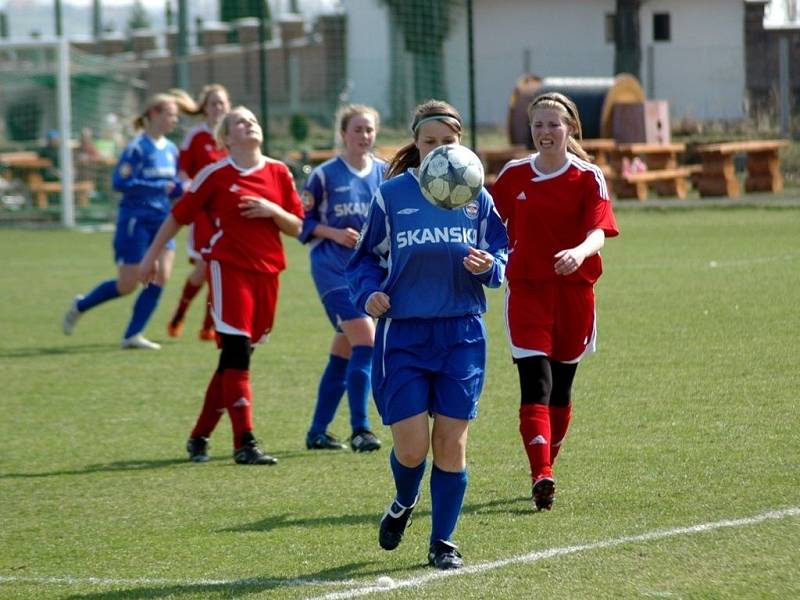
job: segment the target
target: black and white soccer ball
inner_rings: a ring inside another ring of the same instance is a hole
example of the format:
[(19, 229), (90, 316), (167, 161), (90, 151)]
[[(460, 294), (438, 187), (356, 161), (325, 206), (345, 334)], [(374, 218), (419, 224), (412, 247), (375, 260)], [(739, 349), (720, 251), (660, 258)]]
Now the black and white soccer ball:
[(445, 209), (458, 209), (475, 200), (479, 194), (484, 182), (484, 169), (479, 157), (468, 148), (458, 144), (450, 144), (437, 147), (429, 153), (421, 163), (418, 176), (422, 194), (432, 205)]

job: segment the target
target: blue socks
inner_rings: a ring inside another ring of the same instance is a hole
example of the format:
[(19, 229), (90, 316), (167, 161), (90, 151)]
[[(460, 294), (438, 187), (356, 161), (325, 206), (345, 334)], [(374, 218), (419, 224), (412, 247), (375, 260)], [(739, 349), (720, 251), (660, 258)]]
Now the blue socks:
[(309, 434), (313, 436), (324, 433), (333, 419), (341, 399), (345, 391), (345, 381), (349, 360), (331, 354), (327, 365), (320, 380), (316, 405)]
[(450, 540), (459, 518), (467, 485), (467, 471), (455, 472), (447, 472), (440, 469), (434, 464), (432, 468), (430, 483), (432, 513), (432, 520), (431, 543), (440, 540)]
[(396, 487), (396, 501), (404, 507), (409, 507), (413, 505), (419, 493), (420, 484), (425, 471), (426, 463), (426, 459), (415, 467), (407, 467), (401, 464), (397, 459), (393, 449), (390, 455), (390, 463)]
[(353, 433), (369, 428), (368, 415), (368, 405), (371, 386), (371, 367), (373, 352), (373, 346), (353, 346), (352, 354), (347, 367), (346, 383), (350, 412), (350, 420)]
[(116, 279), (112, 279), (103, 282), (98, 285), (82, 299), (78, 301), (77, 306), (78, 310), (82, 313), (96, 306), (109, 300), (114, 299), (120, 296), (117, 287), (117, 283)]
[(142, 290), (139, 294), (133, 308), (133, 313), (124, 337), (126, 339), (143, 331), (149, 320), (156, 308), (162, 292), (162, 288), (151, 283)]

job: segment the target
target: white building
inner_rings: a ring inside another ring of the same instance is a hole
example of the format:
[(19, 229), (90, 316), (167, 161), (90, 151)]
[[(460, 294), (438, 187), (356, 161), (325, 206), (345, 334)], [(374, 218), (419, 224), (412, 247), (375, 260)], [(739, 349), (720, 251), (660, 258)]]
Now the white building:
[[(477, 122), (503, 124), (510, 96), (518, 77), (528, 72), (543, 77), (612, 77), (614, 63), (613, 20), (615, 0), (473, 0), (476, 101)], [(642, 59), (640, 79), (648, 98), (668, 100), (672, 118), (723, 119), (744, 117), (745, 77), (744, 18), (745, 0), (643, 0), (640, 12)], [(393, 48), (388, 8), (383, 0), (343, 0), (347, 21), (347, 72), (352, 84), (352, 96), (391, 114), (393, 88), (391, 68)], [(465, 14), (460, 14), (455, 20), (444, 46), (447, 97), (466, 114), (468, 105)]]

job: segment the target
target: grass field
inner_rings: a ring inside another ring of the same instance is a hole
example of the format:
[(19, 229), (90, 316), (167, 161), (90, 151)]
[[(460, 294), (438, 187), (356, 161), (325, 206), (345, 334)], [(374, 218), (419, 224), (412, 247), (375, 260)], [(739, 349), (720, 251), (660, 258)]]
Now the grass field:
[[(553, 512), (532, 513), (526, 465), (517, 431), (518, 388), (502, 325), (502, 290), (489, 292), (490, 365), (480, 414), (470, 433), (468, 498), (455, 536), (470, 568), (446, 577), (425, 566), (430, 514), (427, 489), (403, 544), (390, 554), (377, 546), (377, 522), (393, 492), (387, 461), (388, 447), (370, 455), (309, 453), (302, 445), (331, 334), (310, 280), (304, 247), (287, 240), (291, 268), (283, 276), (278, 322), (271, 340), (253, 359), (256, 434), (281, 461), (270, 469), (232, 464), (229, 423), (223, 419), (212, 441), (212, 462), (200, 466), (185, 461), (184, 445), (218, 354), (195, 337), (200, 321), (199, 306), (193, 307), (184, 339), (169, 340), (163, 331), (187, 270), (183, 254), (148, 334), (165, 345), (161, 352), (120, 351), (117, 347), (133, 298), (105, 304), (83, 317), (71, 339), (61, 336), (60, 319), (72, 296), (113, 273), (109, 233), (0, 229), (0, 386), (0, 598), (349, 598), (372, 594), (388, 598), (800, 598), (800, 409), (797, 401), (800, 388), (800, 208), (620, 210), (621, 235), (604, 249), (606, 273), (598, 286), (600, 351), (580, 368), (575, 388), (575, 420), (556, 468), (559, 492)], [(348, 435), (345, 404), (331, 431)], [(381, 576), (393, 577), (395, 589), (374, 587)], [(390, 434), (374, 420), (379, 436), (388, 443)]]

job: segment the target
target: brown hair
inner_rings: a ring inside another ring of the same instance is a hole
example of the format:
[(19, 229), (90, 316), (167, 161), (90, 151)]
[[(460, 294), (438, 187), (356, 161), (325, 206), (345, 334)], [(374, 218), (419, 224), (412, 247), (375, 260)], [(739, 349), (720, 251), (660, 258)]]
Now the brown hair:
[(413, 141), (400, 148), (390, 162), (387, 174), (387, 179), (400, 174), (412, 167), (418, 167), (420, 163), (419, 151), (416, 145), (419, 127), (427, 119), (433, 119), (440, 120), (453, 130), (460, 138), (462, 134), (462, 121), (459, 112), (449, 103), (440, 100), (430, 99), (418, 105), (414, 111), (410, 127), (413, 135)]
[(351, 119), (357, 115), (364, 114), (371, 116), (374, 122), (377, 131), (380, 123), (380, 117), (377, 110), (370, 106), (362, 104), (347, 104), (338, 109), (335, 120), (340, 132), (345, 132)]
[(212, 93), (219, 93), (224, 94), (230, 100), (230, 95), (227, 89), (221, 84), (214, 83), (203, 86), (196, 101), (184, 90), (177, 88), (170, 89), (168, 93), (176, 97), (179, 109), (182, 113), (193, 116), (201, 115), (205, 115), (209, 98)]
[(570, 132), (567, 142), (567, 150), (584, 160), (589, 161), (590, 158), (586, 151), (580, 146), (578, 140), (582, 139), (582, 131), (580, 119), (577, 107), (573, 101), (568, 97), (558, 92), (549, 92), (537, 96), (531, 103), (528, 108), (528, 113), (529, 121), (533, 121), (533, 112), (537, 109), (541, 108), (558, 110), (563, 114), (562, 119), (565, 124), (575, 132), (574, 136)]
[(133, 121), (133, 125), (135, 129), (144, 129), (147, 125), (151, 112), (161, 112), (165, 105), (172, 103), (179, 107), (179, 102), (175, 95), (168, 93), (158, 93), (150, 97), (146, 102), (142, 111)]

